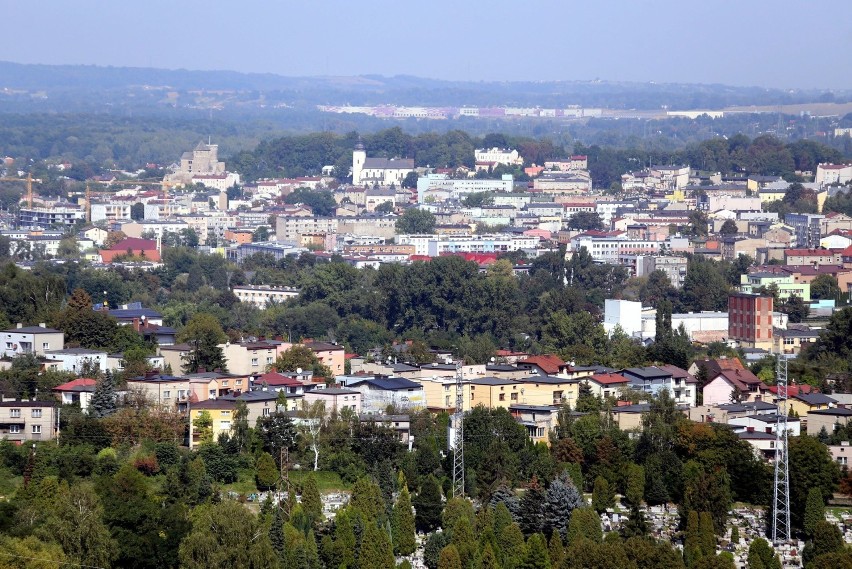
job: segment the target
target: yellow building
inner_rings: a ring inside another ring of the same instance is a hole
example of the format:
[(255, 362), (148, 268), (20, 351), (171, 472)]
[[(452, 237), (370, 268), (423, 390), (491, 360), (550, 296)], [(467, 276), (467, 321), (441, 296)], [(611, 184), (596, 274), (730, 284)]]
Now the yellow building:
[(215, 441), (224, 433), (230, 433), (232, 427), (233, 415), (236, 404), (234, 400), (224, 400), (218, 399), (205, 401), (192, 405), (190, 409), (189, 438), (189, 447), (193, 448), (203, 442), (202, 437), (196, 428), (195, 424), (199, 417), (205, 412), (209, 414), (211, 421), (212, 440)]
[(521, 388), (525, 385), (520, 382), (508, 379), (502, 379), (491, 377), (485, 377), (470, 380), (470, 391), (468, 399), (470, 403), (470, 409), (480, 405), (490, 409), (501, 407), (508, 409), (509, 405), (520, 403)]
[(821, 393), (800, 393), (788, 399), (787, 404), (788, 409), (792, 409), (802, 420), (803, 425), (806, 425), (806, 420), (809, 412), (815, 410), (822, 410), (837, 406), (837, 401), (831, 397)]
[[(446, 377), (435, 376), (431, 377), (423, 377), (416, 379), (423, 387), (427, 408), (432, 411), (443, 411), (454, 412), (456, 408), (456, 380), (452, 377)], [(464, 400), (463, 411), (471, 411), (471, 383), (466, 379), (463, 384), (463, 392)]]
[(529, 376), (520, 380), (520, 403), (524, 405), (535, 405), (539, 406), (568, 404), (575, 408), (579, 392), (579, 380), (555, 376)]

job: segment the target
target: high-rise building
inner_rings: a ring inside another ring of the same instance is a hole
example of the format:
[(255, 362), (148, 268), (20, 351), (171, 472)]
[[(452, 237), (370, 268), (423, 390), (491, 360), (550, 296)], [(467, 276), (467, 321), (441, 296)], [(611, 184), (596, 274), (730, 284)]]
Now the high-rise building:
[(773, 338), (773, 324), (772, 320), (773, 304), (773, 297), (742, 293), (731, 293), (729, 297), (729, 327), (728, 332), (729, 340), (736, 341), (746, 347), (771, 349)]

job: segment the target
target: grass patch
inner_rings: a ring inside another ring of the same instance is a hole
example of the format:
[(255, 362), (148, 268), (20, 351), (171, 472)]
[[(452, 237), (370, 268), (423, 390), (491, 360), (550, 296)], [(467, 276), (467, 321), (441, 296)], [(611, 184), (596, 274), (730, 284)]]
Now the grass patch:
[(241, 494), (247, 495), (258, 492), (254, 475), (254, 470), (240, 470), (238, 474), (238, 480), (233, 483), (224, 485), (223, 488), (225, 492), (235, 492)]
[(337, 473), (328, 471), (290, 471), (289, 476), (291, 481), (299, 485), (309, 474), (313, 474), (316, 479), (318, 488), (321, 493), (331, 492), (350, 489), (350, 485), (344, 482)]

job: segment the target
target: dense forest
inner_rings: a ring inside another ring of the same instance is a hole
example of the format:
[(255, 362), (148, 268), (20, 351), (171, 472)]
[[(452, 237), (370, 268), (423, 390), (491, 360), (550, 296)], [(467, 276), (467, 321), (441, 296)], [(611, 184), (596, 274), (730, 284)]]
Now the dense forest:
[[(465, 119), (453, 121), (418, 121), (414, 119), (393, 123), (371, 117), (332, 115), (283, 110), (285, 117), (258, 119), (233, 118), (209, 115), (196, 117), (94, 114), (3, 114), (0, 123), (0, 154), (14, 158), (19, 168), (49, 179), (51, 173), (37, 171), (39, 161), (70, 161), (80, 174), (90, 176), (111, 168), (141, 169), (151, 162), (166, 166), (178, 160), (181, 154), (207, 138), (220, 145), (220, 159), (250, 181), (262, 176), (281, 177), (318, 174), (324, 165), (336, 165), (339, 178), (344, 179), (351, 164), (351, 150), (360, 132), (371, 156), (414, 156), (418, 167), (472, 166), (474, 148), (495, 145), (517, 147), (528, 165), (577, 153), (589, 154), (591, 171), (596, 187), (608, 188), (623, 172), (649, 164), (689, 163), (694, 168), (726, 174), (763, 173), (790, 175), (797, 170), (813, 170), (814, 163), (852, 158), (852, 138), (812, 138), (814, 132), (833, 128), (821, 118), (790, 117), (782, 139), (760, 133), (775, 132), (777, 116), (740, 114), (718, 119), (615, 120), (597, 119), (575, 122), (560, 122), (548, 120), (500, 121)], [(752, 133), (753, 140), (738, 132)]]

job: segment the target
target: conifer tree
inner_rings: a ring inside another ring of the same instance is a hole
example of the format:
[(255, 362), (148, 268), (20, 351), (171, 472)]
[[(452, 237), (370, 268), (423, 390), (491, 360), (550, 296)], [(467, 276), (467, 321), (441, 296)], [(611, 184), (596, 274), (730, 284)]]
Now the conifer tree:
[(102, 379), (97, 382), (95, 388), (89, 407), (89, 414), (96, 418), (104, 418), (114, 413), (117, 408), (115, 388), (115, 380), (111, 371), (107, 370), (104, 374)]
[(472, 525), (468, 516), (460, 516), (451, 530), (451, 544), (455, 546), (463, 567), (471, 567), (478, 548), (477, 541), (474, 535)]
[(269, 531), (269, 535), (270, 541), (280, 560), (283, 559), (285, 550), (283, 530), (284, 524), (283, 516), (280, 507), (275, 507)]
[(407, 487), (408, 486), (402, 485), (397, 502), (394, 504), (392, 516), (392, 536), (394, 548), (395, 555), (410, 555), (416, 550), (415, 527), (415, 521), (409, 493)]
[(603, 513), (608, 509), (613, 508), (615, 503), (615, 494), (608, 481), (600, 475), (595, 480), (593, 489), (592, 502), (593, 509), (599, 513)]
[(482, 552), (479, 565), (479, 569), (502, 569), (498, 561), (491, 544), (486, 544)]
[(534, 475), (520, 501), (519, 516), (519, 524), (522, 530), (526, 535), (530, 535), (544, 531), (545, 527), (545, 505), (546, 501), (545, 492), (538, 483), (537, 479)]
[(762, 538), (757, 538), (750, 543), (747, 560), (749, 569), (781, 569), (781, 564), (779, 559), (774, 550), (766, 540)]
[(574, 510), (571, 515), (567, 531), (567, 538), (569, 545), (573, 545), (578, 539), (584, 538), (599, 543), (602, 539), (601, 519), (592, 507), (582, 507)]
[(582, 505), (583, 499), (567, 472), (563, 472), (555, 479), (551, 483), (545, 495), (545, 518), (544, 523), (546, 531), (550, 533), (558, 532), (563, 539), (565, 538), (570, 517), (573, 511)]
[(322, 502), (316, 479), (312, 472), (304, 479), (301, 497), (301, 504), (305, 513), (309, 518), (312, 525), (322, 521), (323, 517)]
[(691, 509), (687, 516), (687, 522), (683, 554), (685, 563), (688, 568), (693, 567), (702, 556), (702, 552), (699, 525), (699, 513)]
[(361, 540), (360, 553), (358, 557), (358, 565), (359, 569), (386, 569), (395, 566), (392, 546), (387, 532), (382, 529), (372, 520), (368, 519), (364, 529), (364, 532)]
[(712, 516), (709, 512), (701, 512), (699, 515), (699, 524), (700, 546), (705, 557), (711, 557), (716, 555), (716, 539)]
[(526, 553), (523, 561), (518, 569), (551, 569), (551, 561), (549, 557), (546, 539), (542, 534), (538, 533), (531, 536), (527, 542)]
[(438, 563), (438, 569), (464, 569), (457, 549), (452, 543), (441, 550)]
[(494, 509), (493, 527), (495, 536), (500, 536), (505, 528), (513, 523), (513, 518), (511, 513), (505, 503), (498, 503)]
[(526, 546), (522, 531), (517, 523), (512, 523), (504, 528), (498, 537), (501, 548), (503, 567), (509, 569), (517, 567), (523, 560), (526, 555)]
[(436, 479), (430, 475), (425, 478), (418, 493), (412, 501), (416, 511), (415, 522), (418, 530), (427, 533), (434, 531), (440, 525), (441, 521), (442, 504), (440, 488)]
[(812, 487), (808, 492), (803, 522), (803, 529), (806, 537), (813, 538), (815, 528), (817, 523), (825, 520), (824, 503), (821, 489), (818, 487)]
[(548, 547), (548, 551), (552, 566), (555, 567), (560, 567), (565, 554), (563, 542), (558, 532), (553, 532), (549, 541)]

